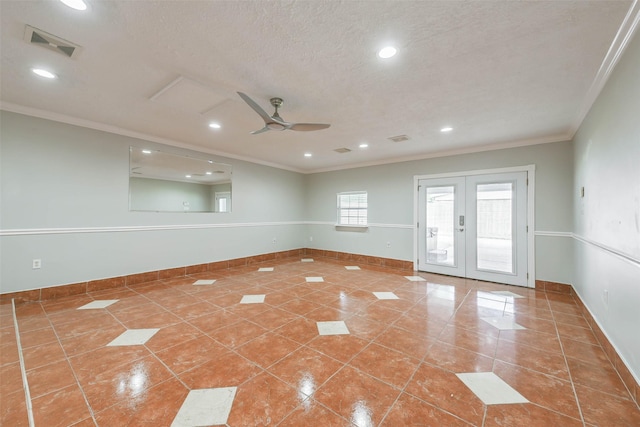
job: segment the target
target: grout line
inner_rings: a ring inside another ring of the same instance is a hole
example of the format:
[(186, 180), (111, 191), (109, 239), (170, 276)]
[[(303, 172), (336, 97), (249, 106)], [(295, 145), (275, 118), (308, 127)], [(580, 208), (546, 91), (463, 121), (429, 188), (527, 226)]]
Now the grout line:
[(49, 314), (46, 309), (43, 308), (44, 313), (49, 325), (57, 339), (57, 342), (64, 355), (66, 361), (70, 369), (75, 380), (77, 386), (81, 393), (86, 405), (88, 410), (95, 425), (98, 425), (96, 420), (94, 411), (79, 380), (78, 376), (63, 345), (62, 346), (62, 341), (56, 329), (49, 316)]
[(486, 422), (487, 417), (487, 413), (490, 405), (485, 404), (484, 407), (484, 411), (481, 426), (484, 427)]
[[(180, 319), (180, 322), (160, 327), (158, 333), (161, 329), (165, 329), (183, 322), (188, 323), (187, 321), (173, 313), (157, 302), (134, 288), (125, 285), (125, 288), (132, 292), (133, 292), (149, 301), (152, 304), (159, 307), (166, 312)], [(141, 345), (161, 364), (166, 368), (169, 373), (188, 390), (192, 390), (168, 365), (157, 356), (155, 351), (152, 351), (145, 343)], [(130, 330), (117, 316), (116, 314), (109, 312), (114, 318), (114, 319), (124, 327), (126, 331)], [(170, 380), (168, 379), (146, 388), (145, 391), (149, 390), (160, 385)], [(160, 279), (147, 283), (162, 281)], [(190, 275), (186, 275), (183, 277), (187, 277)], [(196, 327), (194, 326), (189, 323), (190, 326)], [(155, 286), (154, 284), (149, 286)], [(185, 295), (189, 295), (186, 292)], [(173, 346), (169, 346), (168, 348)]]
[[(631, 386), (623, 378), (615, 363), (611, 358), (605, 348), (605, 344), (606, 344), (612, 347), (614, 352), (631, 373), (626, 363), (622, 358), (619, 351), (613, 344), (605, 332), (605, 331), (596, 320), (591, 311), (584, 302), (574, 287), (572, 287), (574, 292), (573, 296), (578, 306), (581, 315), (587, 323), (589, 328), (595, 337), (597, 344), (604, 352), (607, 359), (621, 380), (627, 391), (631, 400), (640, 408), (640, 402), (631, 391)], [(604, 337), (605, 342), (602, 342), (596, 332), (597, 329)], [(632, 381), (636, 379), (635, 378), (632, 372)]]
[(550, 309), (556, 334), (561, 350), (569, 378), (569, 381), (571, 385), (576, 403), (582, 423), (586, 425), (581, 405), (576, 389), (571, 372), (569, 367), (567, 358), (559, 331), (557, 327), (557, 322), (555, 317), (555, 313), (548, 299), (547, 298), (547, 303)]
[[(314, 338), (303, 345), (304, 347), (322, 354), (342, 364), (340, 368), (325, 380), (322, 384), (318, 385), (318, 389), (328, 382), (347, 367), (355, 370), (365, 375), (392, 387), (397, 389), (397, 387), (351, 365), (351, 362), (360, 354), (372, 345), (376, 339), (390, 328), (396, 323), (398, 319), (396, 319), (374, 337), (368, 339), (369, 342), (358, 352), (351, 357), (347, 362), (343, 362), (319, 351), (307, 345), (318, 337)], [(382, 423), (401, 395), (406, 385), (401, 389), (399, 394), (384, 414), (381, 420)], [(370, 289), (366, 290), (356, 286), (355, 289), (371, 293)], [(415, 374), (415, 372), (419, 367), (420, 363), (419, 361), (411, 377)], [(384, 348), (388, 348), (393, 351), (397, 351), (397, 350), (375, 343)], [(295, 411), (294, 408), (283, 420), (283, 421)], [(374, 304), (377, 301), (372, 301), (367, 306), (367, 308)], [(332, 308), (335, 308), (321, 303), (319, 305)], [(408, 309), (403, 311), (403, 316), (410, 309)], [(315, 396), (308, 396), (309, 399), (313, 398), (315, 401)], [(418, 303), (417, 301), (410, 307), (412, 308)], [(350, 334), (360, 339), (364, 339), (355, 335), (350, 333)], [(356, 316), (358, 312), (349, 317), (350, 318)], [(298, 299), (305, 299), (302, 297), (295, 297)], [(343, 415), (337, 414), (342, 418), (344, 419)], [(348, 319), (344, 320), (346, 325)], [(335, 413), (330, 407), (330, 411)]]
[(12, 311), (18, 352), (24, 391), (25, 393), (25, 402), (27, 410), (28, 421), (30, 427), (35, 427), (32, 404), (28, 382), (25, 368), (25, 364), (22, 349), (19, 330), (16, 312), (15, 303), (15, 299), (11, 299), (12, 307)]
[[(307, 346), (307, 345), (315, 339), (315, 338), (303, 344), (296, 340), (292, 340), (298, 344), (299, 344), (298, 348), (287, 354), (267, 368), (264, 368), (256, 363), (253, 362), (237, 352), (237, 348), (228, 347), (215, 339), (196, 326), (190, 323), (193, 318), (188, 320), (185, 318), (172, 312), (171, 309), (165, 307), (164, 303), (158, 302), (150, 297), (143, 291), (136, 286), (131, 288), (125, 285), (124, 289), (127, 289), (135, 294), (144, 298), (151, 303), (176, 316), (180, 319), (180, 321), (193, 327), (201, 332), (206, 336), (212, 339), (228, 349), (231, 352), (246, 360), (260, 369), (262, 374), (263, 373), (273, 377), (280, 378), (268, 370), (274, 365), (284, 358), (289, 357), (294, 352), (302, 348), (309, 348), (314, 351), (320, 351)], [(336, 359), (334, 359), (342, 365), (333, 375), (326, 379), (324, 383), (317, 386), (317, 390), (346, 367), (348, 366), (364, 374), (395, 388), (399, 388), (368, 373), (360, 370), (351, 365), (351, 362), (361, 353), (371, 346), (377, 338), (396, 324), (400, 318), (405, 315), (413, 308), (417, 306), (420, 302), (429, 298), (428, 293), (427, 295), (414, 302), (411, 306), (400, 311), (401, 315), (398, 319), (388, 323), (386, 327), (380, 332), (372, 338), (366, 338), (368, 344), (357, 353), (352, 356), (350, 360), (346, 362), (342, 362)], [(382, 423), (386, 420), (392, 409), (396, 404), (403, 393), (405, 393), (428, 405), (433, 407), (458, 419), (468, 422), (459, 416), (447, 410), (436, 404), (423, 400), (419, 397), (406, 392), (406, 388), (414, 378), (422, 363), (428, 364), (450, 372), (449, 370), (425, 361), (428, 355), (429, 351), (428, 349), (419, 361), (409, 379), (401, 390), (399, 394), (394, 401), (384, 413), (380, 422)], [(455, 315), (461, 310), (466, 302), (473, 298), (473, 293), (478, 291), (477, 287), (472, 289), (465, 289), (466, 293), (460, 302), (455, 301), (454, 304), (455, 304), (453, 314), (445, 321), (445, 325), (441, 331), (434, 337), (434, 342), (429, 346), (429, 350), (441, 337), (445, 336), (445, 330), (447, 326), (451, 325), (454, 320)], [(551, 307), (551, 300), (547, 298), (547, 294), (543, 291), (545, 295), (544, 301), (549, 309), (552, 319), (540, 318), (541, 320), (553, 322), (555, 333), (551, 333), (551, 335), (555, 335), (559, 340), (561, 351), (564, 357), (567, 368), (568, 369), (567, 359), (562, 342), (559, 338), (559, 332), (557, 327), (559, 323), (556, 320), (556, 312)], [(269, 288), (269, 284), (278, 282), (278, 280), (274, 280), (273, 282), (268, 282), (268, 284), (260, 283), (261, 284), (253, 283), (251, 284), (251, 288), (262, 287), (266, 287), (267, 293), (272, 292), (280, 292), (293, 287), (307, 285), (304, 283), (297, 283), (289, 286), (285, 289)], [(188, 389), (189, 389), (183, 381), (165, 364), (160, 359), (154, 352), (147, 348), (147, 349), (160, 363), (164, 365), (167, 370), (173, 374), (175, 378), (179, 381)], [(189, 293), (181, 288), (179, 289), (174, 289), (186, 295), (193, 296), (201, 301), (206, 302), (215, 307), (215, 304), (202, 298), (199, 294), (199, 292)], [(585, 423), (577, 396), (574, 384), (570, 372), (569, 373), (569, 381), (573, 389), (580, 413), (580, 417), (582, 421), (582, 425), (589, 425)], [(531, 404), (558, 414), (575, 419), (577, 419), (559, 411), (531, 402)], [(501, 332), (499, 332), (496, 338), (496, 346), (494, 349), (493, 362), (491, 370), (493, 372), (496, 361), (497, 348), (500, 338)], [(327, 406), (325, 406), (316, 400), (315, 402), (326, 410), (334, 414), (343, 420), (346, 419), (345, 417)], [(277, 424), (284, 424), (285, 420), (299, 408), (299, 404), (284, 416)], [(370, 293), (371, 284), (368, 285), (366, 290), (359, 287), (362, 286), (358, 281), (358, 285), (353, 285), (352, 289), (361, 290)], [(482, 420), (482, 424), (479, 424), (480, 427), (486, 423), (488, 405), (484, 405), (484, 412)], [(305, 316), (309, 313), (299, 314), (291, 312), (292, 314), (298, 316), (294, 319), (291, 319), (289, 323), (299, 318), (311, 320)], [(14, 306), (14, 320), (16, 328), (16, 334), (18, 338), (17, 318), (15, 312), (15, 304)], [(121, 325), (125, 325), (116, 316), (116, 315), (108, 310), (104, 310), (111, 314)], [(319, 303), (321, 307), (330, 307), (335, 309), (336, 307), (332, 306), (328, 303)], [(294, 297), (297, 300), (313, 301), (298, 295)], [(284, 308), (280, 308), (280, 306), (273, 306), (268, 303), (264, 303), (272, 308), (276, 308), (281, 310), (288, 311)], [(554, 375), (542, 372), (535, 371), (533, 368), (532, 371), (540, 373), (546, 376), (554, 377)], [(351, 312), (350, 318), (357, 316), (360, 311)], [(252, 320), (241, 315), (238, 315), (240, 318), (253, 323)], [(250, 272), (243, 272), (238, 278), (246, 277)], [(315, 393), (308, 397), (309, 401), (315, 400)], [(376, 343), (376, 344), (394, 351), (398, 351), (398, 350)], [(477, 330), (467, 329), (470, 331), (479, 334), (485, 335)], [(543, 333), (542, 330), (527, 328), (538, 333)], [(164, 383), (170, 379), (165, 380), (154, 385), (152, 388)], [(273, 329), (268, 329), (268, 332), (276, 333), (275, 331), (280, 328)], [(373, 283), (384, 283), (386, 279), (380, 279), (379, 281)], [(370, 307), (377, 302), (375, 300), (366, 306)], [(394, 291), (394, 292), (402, 287), (402, 285), (398, 285)], [(243, 384), (251, 380), (256, 377), (254, 376), (245, 381)], [(158, 279), (157, 283), (162, 283), (164, 279)], [(226, 311), (229, 307), (218, 307)], [(537, 315), (531, 315), (532, 318), (538, 319)], [(162, 326), (161, 330), (172, 325), (167, 326)], [(256, 337), (242, 345), (246, 344), (254, 339), (258, 339)], [(513, 366), (523, 367), (515, 363)], [(528, 313), (525, 313), (526, 318), (530, 316)], [(516, 314), (514, 304), (514, 318)], [(45, 311), (47, 318), (50, 316)], [(54, 327), (50, 320), (49, 321), (52, 327)], [(245, 292), (243, 291), (236, 291), (240, 293)], [(190, 369), (197, 369), (197, 366)], [(58, 341), (60, 344), (60, 339), (58, 336)], [(512, 364), (508, 362), (504, 362), (510, 365)], [(347, 318), (344, 323), (348, 322)], [(245, 280), (246, 283), (251, 282)], [(574, 313), (566, 313), (570, 315)], [(483, 355), (485, 353), (477, 353)], [(325, 355), (330, 358), (332, 356)], [(148, 282), (151, 287), (151, 282)], [(503, 308), (503, 315), (505, 314)], [(530, 368), (523, 368), (529, 370)], [(261, 374), (259, 372), (256, 376)], [(350, 335), (354, 336), (356, 335), (352, 334)], [(92, 411), (90, 406), (89, 409)], [(545, 329), (545, 334), (547, 334)]]
[[(433, 365), (425, 360), (430, 350), (436, 343), (446, 328), (462, 306), (471, 292), (470, 288), (460, 302), (457, 308), (455, 308), (453, 313), (446, 322), (443, 328), (435, 339), (435, 342), (431, 344), (419, 362), (397, 397), (387, 410), (381, 421), (381, 425), (404, 393), (427, 404), (464, 422), (468, 422), (467, 420), (456, 414), (432, 402), (429, 402), (415, 395), (411, 394), (406, 391), (407, 387), (413, 380), (416, 374), (419, 370), (422, 364), (427, 363), (430, 365), (443, 370), (446, 370), (439, 366)], [(397, 320), (389, 326), (389, 328), (397, 322)], [(483, 404), (486, 415), (486, 405)], [(428, 299), (429, 295), (428, 292), (425, 299)], [(454, 304), (456, 302), (454, 296)], [(419, 303), (418, 301), (413, 307)]]

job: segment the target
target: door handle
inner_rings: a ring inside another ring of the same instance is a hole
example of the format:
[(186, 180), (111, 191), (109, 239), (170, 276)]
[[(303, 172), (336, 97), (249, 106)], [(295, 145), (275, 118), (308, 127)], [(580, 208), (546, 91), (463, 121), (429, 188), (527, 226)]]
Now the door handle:
[(464, 230), (464, 228), (459, 228), (458, 231), (463, 232)]

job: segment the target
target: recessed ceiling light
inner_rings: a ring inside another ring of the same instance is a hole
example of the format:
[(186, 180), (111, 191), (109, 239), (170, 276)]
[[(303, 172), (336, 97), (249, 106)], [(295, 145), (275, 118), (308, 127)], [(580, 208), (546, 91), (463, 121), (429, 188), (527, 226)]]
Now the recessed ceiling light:
[(212, 160), (208, 160), (208, 163), (213, 164), (213, 161)]
[(312, 153), (305, 153), (304, 156), (307, 157), (312, 157)]
[(206, 175), (212, 175), (212, 172), (208, 171), (207, 170)]
[(147, 154), (151, 154), (151, 150), (142, 150), (142, 153)]
[(191, 178), (191, 175), (185, 175), (186, 178)]
[(215, 129), (220, 129), (221, 127), (221, 125), (217, 123), (210, 123), (209, 126), (210, 128)]
[(453, 128), (451, 127), (444, 127), (439, 130), (444, 133), (445, 132), (449, 132), (453, 130)]
[(33, 68), (32, 71), (37, 75), (44, 78), (51, 79), (55, 79), (57, 76), (53, 73), (47, 70), (39, 68)]
[(359, 146), (359, 148), (367, 148), (369, 145), (366, 143), (361, 143)]
[(395, 48), (391, 46), (388, 46), (383, 48), (378, 52), (378, 56), (383, 59), (387, 59), (393, 57), (397, 52), (396, 48)]
[(87, 4), (82, 0), (60, 0), (62, 3), (71, 8), (82, 11), (87, 9)]

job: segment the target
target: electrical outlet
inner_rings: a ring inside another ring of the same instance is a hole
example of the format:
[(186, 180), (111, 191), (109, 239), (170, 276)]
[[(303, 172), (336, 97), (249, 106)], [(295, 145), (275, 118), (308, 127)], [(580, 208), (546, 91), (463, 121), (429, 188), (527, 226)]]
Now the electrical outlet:
[(277, 243), (277, 239), (275, 237), (272, 239), (272, 243), (275, 244)]
[(390, 248), (391, 246), (391, 242), (387, 242), (386, 246), (388, 247), (386, 248)]
[(608, 295), (609, 293), (607, 289), (606, 288), (603, 292), (603, 301), (606, 307), (608, 308)]
[(309, 239), (309, 241), (313, 241), (313, 236), (310, 236)]
[(32, 264), (32, 269), (40, 269), (41, 267), (41, 259), (33, 259)]

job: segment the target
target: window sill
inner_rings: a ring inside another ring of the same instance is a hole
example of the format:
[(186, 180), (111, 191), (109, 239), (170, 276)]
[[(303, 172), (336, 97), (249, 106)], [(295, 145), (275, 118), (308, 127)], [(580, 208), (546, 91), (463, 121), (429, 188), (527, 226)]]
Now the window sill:
[(336, 230), (340, 230), (347, 231), (351, 230), (352, 231), (364, 231), (368, 230), (369, 226), (367, 225), (355, 225), (339, 224), (335, 224), (335, 226)]

